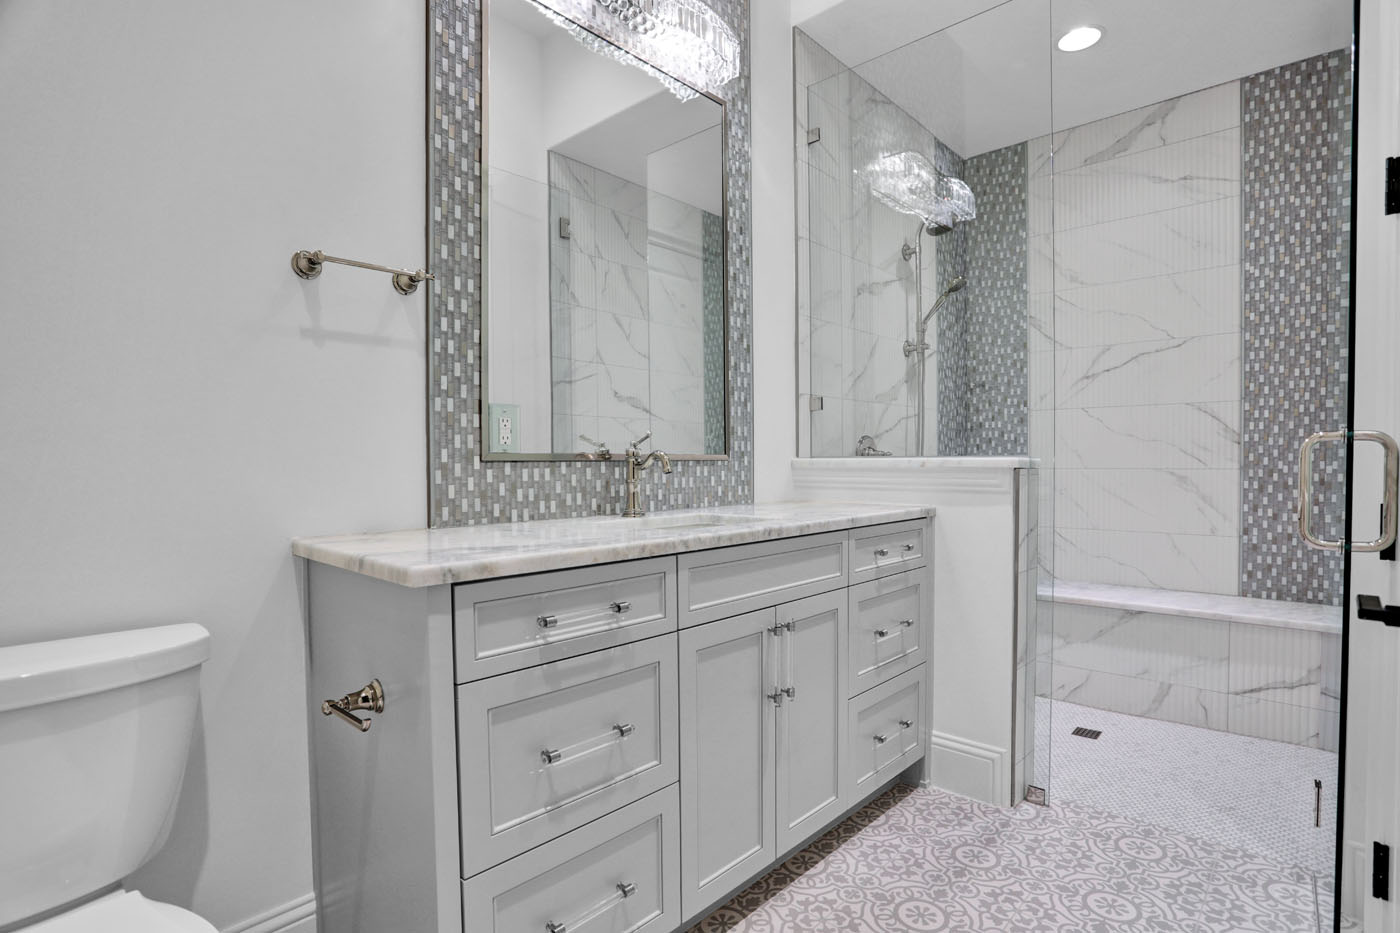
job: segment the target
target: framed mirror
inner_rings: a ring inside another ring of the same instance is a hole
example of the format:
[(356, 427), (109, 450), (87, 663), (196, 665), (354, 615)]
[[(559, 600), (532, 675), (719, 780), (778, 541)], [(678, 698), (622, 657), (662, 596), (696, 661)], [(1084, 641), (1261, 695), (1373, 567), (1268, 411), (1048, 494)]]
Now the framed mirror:
[(723, 102), (682, 82), (534, 0), (486, 0), (485, 9), (483, 264), (482, 453), (486, 460), (573, 460), (616, 456), (650, 431), (650, 444), (677, 459), (722, 459), (728, 456), (726, 177)]

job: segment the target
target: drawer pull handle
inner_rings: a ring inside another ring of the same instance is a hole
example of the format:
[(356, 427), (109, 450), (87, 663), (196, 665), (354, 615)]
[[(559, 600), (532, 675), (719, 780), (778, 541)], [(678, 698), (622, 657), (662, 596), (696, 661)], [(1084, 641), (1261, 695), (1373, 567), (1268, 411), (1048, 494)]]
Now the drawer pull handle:
[(356, 728), (362, 733), (368, 731), (373, 720), (356, 717), (353, 713), (359, 711), (382, 713), (385, 708), (384, 690), (379, 680), (375, 677), (367, 685), (337, 700), (324, 700), (320, 708), (324, 716), (334, 715)]
[(621, 614), (630, 611), (631, 607), (630, 601), (615, 601), (610, 604), (611, 610), (615, 613)]
[(910, 720), (905, 719), (901, 719), (899, 722), (900, 726), (905, 729), (912, 728), (914, 723)]
[(874, 630), (874, 636), (878, 639), (882, 639), (888, 637), (890, 634), (889, 630), (881, 628)]
[(542, 748), (540, 754), (543, 765), (555, 765), (596, 752), (626, 738), (635, 733), (635, 725), (631, 723), (617, 723), (612, 725), (606, 733), (570, 745), (557, 748)]
[(907, 618), (900, 620), (899, 624), (904, 627), (911, 627), (915, 624), (915, 620), (911, 618)]
[(882, 734), (876, 734), (873, 736), (874, 742), (878, 745), (885, 744), (888, 740), (887, 736)]
[(876, 557), (885, 557), (889, 555), (889, 549), (883, 547), (875, 549), (874, 553)]
[(903, 550), (906, 552), (911, 552), (915, 550), (915, 545), (911, 543), (907, 543), (903, 545)]
[(771, 693), (766, 695), (775, 705), (780, 707), (782, 705), (784, 694), (784, 690), (779, 689)]
[(537, 617), (537, 623), (540, 628), (545, 629), (549, 629), (558, 626), (558, 617), (555, 615), (541, 615)]
[(581, 915), (567, 922), (545, 922), (546, 933), (567, 933), (571, 930), (577, 930), (617, 905), (636, 894), (637, 888), (635, 884), (628, 882), (620, 882), (615, 885), (615, 892), (586, 909)]

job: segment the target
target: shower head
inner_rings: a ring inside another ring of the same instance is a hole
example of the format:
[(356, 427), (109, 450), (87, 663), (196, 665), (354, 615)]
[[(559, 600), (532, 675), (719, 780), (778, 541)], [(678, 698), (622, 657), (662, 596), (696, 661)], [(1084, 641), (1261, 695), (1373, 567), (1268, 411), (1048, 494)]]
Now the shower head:
[(919, 330), (922, 343), (922, 336), (930, 320), (940, 309), (946, 300), (952, 295), (964, 289), (969, 284), (965, 276), (959, 275), (953, 278), (937, 299), (934, 304), (921, 320), (919, 326)]

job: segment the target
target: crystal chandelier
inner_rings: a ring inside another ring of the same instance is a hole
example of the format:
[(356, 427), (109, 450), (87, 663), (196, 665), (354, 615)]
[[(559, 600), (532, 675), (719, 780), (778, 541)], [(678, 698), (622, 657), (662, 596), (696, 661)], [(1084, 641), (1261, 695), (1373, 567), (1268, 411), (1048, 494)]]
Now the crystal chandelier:
[(938, 171), (926, 156), (913, 150), (879, 157), (867, 166), (863, 174), (873, 196), (892, 209), (919, 217), (932, 234), (946, 233), (959, 223), (976, 219), (974, 192), (962, 180)]
[(738, 75), (740, 66), (740, 47), (734, 31), (702, 0), (530, 0), (540, 11), (592, 51), (634, 66), (657, 78), (676, 96), (684, 101), (696, 96), (694, 88), (715, 92)]

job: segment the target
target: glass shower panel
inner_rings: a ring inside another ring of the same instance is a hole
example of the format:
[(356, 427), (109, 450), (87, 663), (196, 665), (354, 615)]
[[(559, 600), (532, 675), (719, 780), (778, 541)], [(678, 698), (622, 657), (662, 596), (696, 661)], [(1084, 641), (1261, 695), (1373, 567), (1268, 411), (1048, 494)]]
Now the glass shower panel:
[[(1350, 188), (1352, 4), (1339, 0), (1277, 7), (1265, 25), (1243, 4), (1203, 4), (1195, 15), (1172, 4), (1135, 5), (1111, 19), (1087, 20), (1079, 0), (1053, 0), (1051, 41), (1090, 21), (1104, 30), (1097, 46), (1053, 55), (1053, 132), (1030, 140), (1031, 248), (1047, 273), (1042, 303), (1032, 299), (1032, 339), (1043, 345), (1052, 384), (1044, 402), (1047, 426), (1038, 431), (1033, 391), (1031, 451), (1053, 449), (1056, 469), (1041, 511), (1056, 574), (1046, 601), (1056, 612), (1041, 703), (1053, 711), (1050, 801), (1112, 814), (1198, 840), (1208, 853), (1244, 853), (1289, 879), (1300, 873), (1316, 885), (1316, 915), (1332, 915), (1340, 701), (1342, 562), (1338, 554), (1307, 549), (1296, 532), (1297, 456), (1309, 433), (1344, 428), (1346, 401)], [(1342, 445), (1330, 445), (1317, 463), (1316, 521), (1340, 538), (1344, 499)]]

